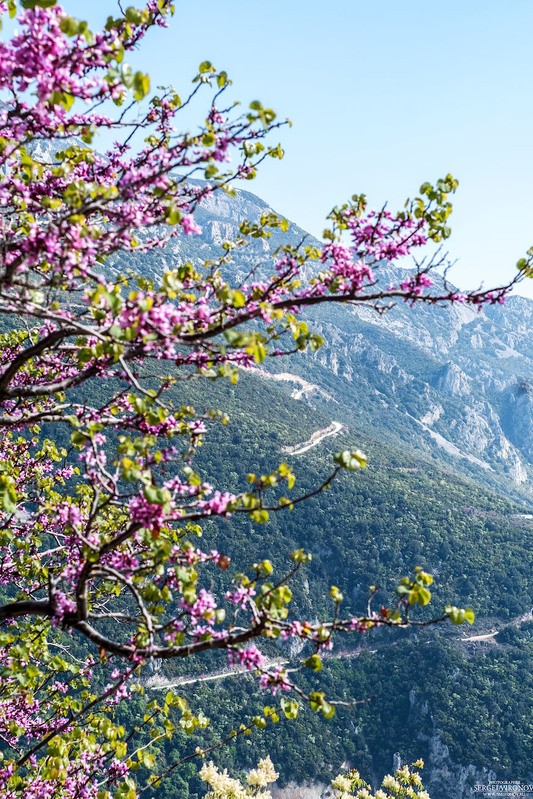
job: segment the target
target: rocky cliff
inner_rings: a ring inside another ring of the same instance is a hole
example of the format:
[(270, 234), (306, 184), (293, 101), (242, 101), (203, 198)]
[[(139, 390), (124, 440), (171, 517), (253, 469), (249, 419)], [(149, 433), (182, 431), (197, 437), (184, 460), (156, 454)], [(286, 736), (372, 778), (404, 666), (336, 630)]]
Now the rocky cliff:
[[(412, 308), (397, 306), (382, 315), (367, 307), (322, 308), (309, 315), (313, 325), (325, 337), (325, 344), (315, 357), (294, 364), (297, 375), (321, 386), (346, 408), (344, 421), (357, 427), (369, 425), (373, 433), (382, 434), (387, 440), (427, 452), (450, 467), (495, 487), (503, 480), (510, 494), (532, 497), (530, 482), (533, 477), (533, 351), (529, 340), (533, 322), (533, 301), (513, 295), (504, 307), (496, 306), (480, 311), (459, 305), (438, 308), (423, 305)], [(271, 208), (248, 191), (237, 190), (234, 197), (217, 193), (203, 203), (195, 216), (203, 230), (199, 236), (178, 238), (160, 253), (150, 254), (143, 268), (155, 274), (185, 258), (198, 262), (220, 255), (222, 241), (238, 237), (242, 219), (256, 220)], [(235, 282), (252, 267), (267, 269), (268, 255), (284, 242), (314, 241), (301, 228), (292, 224), (287, 234), (275, 229), (269, 239), (254, 240), (250, 246), (239, 250), (229, 268)], [(398, 271), (385, 266), (381, 280), (398, 279)]]

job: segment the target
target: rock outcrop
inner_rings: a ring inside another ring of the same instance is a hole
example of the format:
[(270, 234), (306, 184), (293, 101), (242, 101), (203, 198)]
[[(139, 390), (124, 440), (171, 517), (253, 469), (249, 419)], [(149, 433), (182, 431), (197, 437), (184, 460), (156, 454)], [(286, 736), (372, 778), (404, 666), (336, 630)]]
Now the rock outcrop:
[(441, 392), (454, 396), (467, 396), (470, 392), (470, 383), (469, 379), (459, 366), (450, 362), (437, 372), (433, 382), (434, 386)]
[(533, 382), (528, 380), (522, 380), (510, 391), (507, 415), (507, 419), (510, 437), (515, 445), (520, 448), (529, 459), (533, 461)]

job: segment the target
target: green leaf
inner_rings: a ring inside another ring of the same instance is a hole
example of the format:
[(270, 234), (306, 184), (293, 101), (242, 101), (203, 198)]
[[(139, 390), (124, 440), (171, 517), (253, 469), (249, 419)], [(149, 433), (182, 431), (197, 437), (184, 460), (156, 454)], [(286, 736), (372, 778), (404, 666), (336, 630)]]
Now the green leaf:
[(453, 624), (457, 625), (461, 625), (466, 621), (471, 624), (472, 624), (475, 618), (475, 615), (472, 609), (464, 609), (458, 608), (454, 606), (445, 606), (445, 612), (448, 616)]
[(417, 592), (417, 601), (420, 606), (425, 606), (430, 602), (431, 598), (431, 592), (426, 588), (422, 586), (419, 586)]
[(219, 88), (222, 88), (228, 84), (228, 77), (226, 72), (222, 70), (217, 76), (217, 84)]
[(21, 6), (25, 9), (33, 9), (37, 7), (44, 8), (48, 8), (52, 7), (56, 5), (56, 0), (21, 0)]
[(170, 494), (168, 490), (163, 488), (159, 488), (153, 485), (149, 485), (144, 487), (144, 491), (143, 492), (146, 499), (149, 503), (159, 505), (163, 505), (170, 500)]
[(319, 655), (315, 653), (306, 659), (304, 661), (304, 666), (314, 671), (318, 671), (322, 670), (323, 666), (322, 660)]
[(180, 210), (173, 206), (169, 206), (165, 211), (165, 222), (170, 225), (175, 225), (180, 223), (182, 218), (182, 214)]
[(2, 474), (0, 477), (0, 506), (8, 513), (13, 513), (16, 509), (16, 504), (18, 496), (17, 493), (14, 479), (8, 475)]
[(345, 450), (334, 455), (334, 461), (340, 466), (350, 471), (356, 471), (362, 468), (365, 468), (367, 464), (367, 456), (360, 450), (351, 451), (349, 450)]
[(341, 602), (343, 599), (343, 595), (342, 593), (337, 586), (331, 586), (329, 593), (330, 597), (336, 602)]
[(243, 292), (239, 290), (234, 290), (231, 294), (229, 299), (229, 303), (232, 307), (237, 308), (242, 308), (246, 303), (246, 298)]
[[(533, 267), (530, 261), (524, 258), (520, 258), (516, 265), (518, 270), (522, 272), (526, 277), (531, 278), (533, 277)], [(533, 253), (531, 250), (527, 252), (530, 256), (530, 258)]]
[(302, 548), (292, 552), (290, 556), (291, 560), (297, 563), (309, 563), (312, 559), (312, 555), (308, 553)]
[(298, 717), (299, 706), (298, 702), (294, 699), (290, 700), (284, 697), (282, 697), (280, 701), (280, 705), (287, 719), (294, 719)]
[(324, 701), (320, 709), (323, 716), (327, 719), (332, 719), (335, 714), (335, 708), (330, 702)]
[(132, 67), (128, 64), (123, 64), (121, 71), (122, 81), (127, 88), (131, 88), (133, 86), (134, 78)]
[(150, 80), (149, 76), (145, 73), (139, 71), (134, 74), (133, 79), (134, 99), (139, 102), (149, 93), (150, 89)]
[(324, 701), (325, 693), (323, 692), (314, 691), (310, 693), (308, 698), (310, 707), (314, 712), (319, 712)]
[(142, 23), (143, 19), (143, 15), (141, 11), (133, 7), (127, 7), (125, 14), (125, 19), (129, 22), (137, 25)]
[(88, 435), (79, 431), (74, 431), (71, 435), (71, 443), (78, 448), (80, 448), (87, 444), (90, 439)]
[(258, 509), (253, 511), (250, 515), (251, 520), (256, 523), (261, 524), (268, 522), (269, 518), (269, 514), (267, 510), (263, 509)]

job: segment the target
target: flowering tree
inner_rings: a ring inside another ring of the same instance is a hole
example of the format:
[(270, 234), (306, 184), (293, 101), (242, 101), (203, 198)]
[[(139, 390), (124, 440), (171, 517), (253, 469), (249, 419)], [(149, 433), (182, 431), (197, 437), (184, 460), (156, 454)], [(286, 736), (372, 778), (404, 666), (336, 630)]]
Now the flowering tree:
[[(357, 771), (353, 770), (345, 774), (340, 774), (331, 782), (336, 799), (409, 799), (431, 799), (423, 787), (419, 769), (423, 768), (423, 761), (419, 760), (409, 766), (405, 765), (397, 769), (395, 773), (384, 777), (380, 788), (374, 792), (369, 784), (361, 778)], [(270, 758), (267, 757), (259, 761), (257, 768), (251, 770), (247, 775), (246, 784), (228, 775), (226, 770), (221, 771), (211, 762), (202, 766), (199, 776), (210, 787), (205, 799), (271, 799), (272, 795), (267, 786), (275, 782), (279, 775), (275, 770)]]
[[(245, 514), (258, 523), (306, 498), (293, 492), (295, 476), (285, 463), (266, 476), (249, 475), (249, 490), (239, 493), (203, 482), (194, 469), (194, 454), (210, 424), (226, 420), (218, 411), (202, 415), (172, 398), (175, 381), (219, 377), (235, 380), (240, 368), (321, 344), (300, 316), (305, 307), (326, 303), (367, 303), (384, 309), (394, 301), (485, 304), (503, 301), (507, 288), (461, 294), (449, 286), (432, 287), (432, 261), (422, 262), (407, 280), (382, 288), (378, 281), (380, 267), (448, 237), (449, 195), (458, 184), (451, 176), (429, 185), (399, 213), (366, 211), (364, 195), (332, 211), (324, 246), (285, 246), (275, 253), (270, 271), (258, 267), (237, 285), (230, 265), (247, 243), (287, 224), (272, 213), (241, 224), (241, 237), (222, 246), (220, 258), (197, 266), (187, 262), (161, 274), (159, 282), (115, 269), (115, 254), (159, 251), (174, 237), (198, 233), (194, 210), (213, 192), (227, 190), (234, 179), (251, 178), (264, 157), (281, 158), (282, 150), (268, 138), (279, 125), (273, 112), (255, 101), (243, 115), (224, 99), (229, 79), (207, 62), (201, 64), (190, 95), (182, 100), (172, 88), (151, 96), (148, 76), (130, 69), (124, 59), (152, 26), (163, 25), (172, 8), (169, 0), (150, 0), (143, 9), (128, 8), (96, 34), (49, 0), (22, 0), (18, 34), (0, 46), (0, 314), (1, 318), (0, 391), (2, 437), (0, 443), (0, 739), (3, 743), (0, 788), (2, 797), (135, 797), (132, 767), (153, 764), (150, 747), (137, 741), (143, 727), (153, 728), (152, 739), (171, 736), (177, 722), (188, 731), (204, 724), (176, 694), (152, 705), (139, 729), (129, 733), (112, 720), (113, 707), (135, 690), (136, 678), (146, 661), (191, 657), (206, 651), (226, 650), (231, 662), (258, 673), (263, 688), (292, 694), (280, 703), (287, 717), (295, 717), (300, 699), (328, 718), (336, 706), (319, 691), (306, 695), (280, 665), (269, 665), (254, 640), (298, 637), (308, 644), (306, 667), (319, 670), (321, 649), (331, 647), (334, 633), (360, 633), (372, 627), (472, 621), (472, 611), (448, 607), (432, 621), (411, 621), (410, 608), (429, 603), (432, 577), (420, 569), (399, 583), (396, 602), (379, 612), (342, 613), (342, 593), (331, 587), (332, 618), (316, 623), (291, 617), (289, 580), (311, 556), (295, 551), (288, 573), (275, 577), (269, 560), (243, 567), (219, 597), (208, 589), (210, 570), (228, 570), (230, 555), (196, 545), (205, 519)], [(177, 134), (180, 110), (204, 93), (209, 95), (204, 123), (193, 133)], [(338, 453), (329, 476), (313, 493), (323, 490), (340, 471), (364, 468), (366, 457), (358, 450)], [(101, 155), (94, 147), (99, 133), (118, 140)], [(16, 1), (0, 2), (1, 15), (18, 15)]]

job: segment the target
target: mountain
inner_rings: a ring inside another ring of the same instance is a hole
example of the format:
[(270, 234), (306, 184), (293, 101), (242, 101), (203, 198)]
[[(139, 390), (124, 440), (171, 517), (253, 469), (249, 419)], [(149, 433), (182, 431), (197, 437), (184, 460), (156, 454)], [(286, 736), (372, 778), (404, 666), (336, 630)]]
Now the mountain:
[[(481, 313), (462, 306), (434, 309), (429, 307), (395, 308), (380, 317), (370, 309), (352, 309), (347, 313), (339, 309), (316, 321), (328, 344), (316, 355), (316, 362), (338, 380), (337, 392), (354, 411), (362, 407), (361, 387), (367, 399), (362, 421), (381, 427), (389, 436), (421, 451), (426, 451), (463, 474), (473, 475), (479, 482), (518, 497), (532, 497), (530, 485), (532, 474), (531, 442), (533, 438), (530, 376), (533, 368), (533, 355), (526, 332), (533, 325), (533, 301), (520, 297), (510, 297), (505, 308), (498, 306)], [(349, 386), (353, 401), (347, 396)]]
[[(309, 313), (310, 325), (325, 337), (319, 352), (245, 371), (237, 388), (221, 382), (179, 388), (184, 402), (228, 410), (235, 424), (213, 432), (200, 452), (199, 471), (230, 490), (243, 488), (246, 471), (265, 471), (284, 458), (295, 468), (301, 490), (309, 490), (328, 469), (334, 450), (360, 445), (369, 455), (369, 468), (353, 482), (343, 481), (290, 514), (275, 515), (268, 525), (258, 527), (248, 521), (212, 522), (208, 531), (216, 546), (242, 563), (269, 557), (281, 569), (291, 550), (303, 546), (315, 556), (309, 571), (293, 585), (297, 611), (312, 616), (327, 609), (328, 585), (337, 584), (353, 606), (364, 603), (371, 580), (388, 590), (415, 565), (422, 564), (436, 576), (435, 603), (473, 604), (479, 619), (473, 631), (446, 629), (406, 635), (375, 634), (329, 659), (319, 677), (321, 687), (333, 696), (375, 700), (338, 714), (328, 725), (304, 708), (296, 724), (281, 723), (264, 739), (252, 737), (220, 749), (217, 762), (231, 769), (250, 767), (268, 748), (281, 775), (281, 799), (303, 795), (317, 798), (344, 761), (378, 782), (398, 754), (404, 759), (426, 758), (426, 779), (432, 799), (467, 799), (475, 784), (487, 785), (491, 779), (532, 780), (528, 701), (531, 694), (531, 584), (533, 445), (533, 356), (528, 339), (533, 319), (533, 302), (515, 295), (505, 304), (478, 312), (467, 307), (396, 306), (383, 315), (367, 307), (326, 306)], [(222, 241), (236, 237), (242, 219), (255, 220), (270, 207), (249, 192), (237, 190), (233, 198), (219, 193), (205, 201), (194, 216), (202, 227), (200, 236), (176, 238), (159, 252), (116, 257), (113, 267), (119, 271), (130, 265), (152, 277), (186, 259), (198, 262), (219, 256)], [(159, 686), (192, 670), (183, 689), (194, 706), (219, 708), (206, 741), (214, 743), (243, 720), (236, 708), (259, 714), (266, 701), (248, 678), (194, 682), (194, 665), (176, 663), (162, 668)], [(252, 268), (268, 269), (268, 255), (282, 243), (314, 240), (293, 224), (286, 235), (277, 230), (240, 251), (229, 268), (235, 283)], [(159, 799), (193, 799), (202, 793), (192, 771), (188, 777), (161, 787)], [(177, 739), (162, 755), (168, 761), (188, 743)], [(204, 673), (216, 677), (221, 664), (209, 661)], [(384, 267), (385, 279), (390, 280), (392, 267)], [(290, 659), (297, 653), (280, 650)]]
[[(282, 721), (263, 738), (257, 733), (217, 749), (212, 756), (231, 771), (253, 766), (268, 749), (280, 774), (280, 799), (296, 799), (305, 784), (308, 799), (318, 797), (343, 763), (356, 767), (377, 785), (396, 757), (427, 760), (425, 780), (433, 799), (468, 799), (475, 784), (486, 785), (490, 779), (533, 781), (531, 770), (531, 595), (533, 420), (532, 353), (528, 342), (533, 314), (533, 301), (512, 296), (504, 308), (497, 306), (479, 313), (466, 307), (395, 307), (383, 315), (368, 307), (326, 306), (309, 313), (310, 324), (325, 337), (325, 345), (315, 354), (277, 361), (242, 373), (240, 383), (188, 381), (173, 388), (182, 403), (227, 410), (234, 424), (214, 429), (199, 452), (198, 471), (227, 490), (243, 490), (247, 471), (266, 472), (284, 459), (294, 467), (302, 493), (311, 490), (330, 469), (335, 450), (360, 446), (369, 456), (369, 467), (362, 474), (335, 482), (330, 490), (258, 527), (247, 519), (210, 520), (203, 534), (241, 565), (271, 557), (277, 571), (286, 568), (290, 551), (303, 547), (314, 555), (312, 564), (292, 584), (297, 612), (308, 619), (331, 611), (328, 586), (338, 584), (353, 612), (364, 610), (370, 582), (381, 587), (376, 600), (387, 603), (399, 578), (419, 564), (435, 575), (434, 604), (437, 613), (446, 602), (475, 607), (478, 621), (471, 631), (449, 627), (416, 633), (374, 633), (332, 652), (319, 676), (301, 674), (303, 688), (323, 690), (333, 698), (362, 700), (356, 707), (341, 708), (329, 723), (303, 706), (296, 722)], [(249, 677), (216, 679), (226, 662), (208, 656), (201, 661), (165, 664), (146, 687), (147, 696), (178, 679), (194, 710), (214, 708), (211, 727), (197, 738), (178, 734), (158, 745), (161, 771), (199, 746), (215, 745), (271, 701)], [(223, 240), (235, 238), (243, 218), (253, 221), (271, 208), (251, 193), (237, 189), (234, 198), (217, 192), (194, 213), (203, 233), (175, 238), (164, 248), (144, 254), (117, 254), (109, 268), (122, 273), (128, 266), (152, 278), (184, 260), (199, 262), (220, 256)], [(239, 250), (228, 270), (235, 284), (252, 269), (269, 270), (269, 256), (280, 244), (315, 241), (294, 223), (285, 235), (279, 229)], [(157, 799), (199, 799), (205, 794), (190, 764), (157, 789)], [(145, 711), (145, 700), (137, 696), (116, 711), (131, 730)], [(280, 644), (271, 650), (296, 668), (298, 653)], [(399, 273), (383, 267), (384, 280), (397, 279)], [(54, 159), (54, 150), (39, 152), (42, 159)]]
[[(413, 308), (397, 305), (385, 314), (364, 306), (323, 306), (307, 314), (315, 329), (323, 335), (326, 343), (315, 356), (284, 363), (278, 368), (323, 388), (311, 401), (325, 410), (332, 396), (340, 406), (336, 411), (341, 421), (356, 429), (371, 430), (386, 441), (416, 450), (485, 485), (521, 499), (533, 500), (533, 391), (532, 387), (533, 361), (530, 334), (533, 324), (533, 300), (511, 295), (505, 306), (491, 306), (482, 311), (458, 304), (439, 308), (418, 305)], [(147, 255), (142, 269), (153, 276), (185, 259), (197, 262), (222, 255), (221, 243), (238, 237), (241, 220), (257, 221), (261, 214), (272, 210), (259, 197), (237, 188), (234, 198), (219, 191), (203, 202), (194, 217), (203, 230), (199, 236), (175, 238), (163, 250)], [(319, 243), (293, 223), (286, 235), (276, 228), (269, 239), (252, 240), (252, 245), (239, 250), (231, 266), (232, 279), (237, 283), (253, 266), (260, 271), (270, 269), (267, 256), (283, 243)], [(383, 285), (406, 275), (405, 271), (386, 266), (379, 269)], [(133, 256), (125, 255), (116, 260), (118, 269), (132, 264)]]
[[(290, 551), (302, 547), (314, 554), (310, 567), (293, 582), (294, 600), (298, 613), (309, 618), (332, 610), (327, 591), (332, 582), (340, 588), (354, 612), (365, 606), (369, 583), (380, 586), (377, 601), (386, 603), (399, 579), (419, 563), (436, 576), (433, 606), (438, 610), (446, 601), (475, 607), (478, 620), (474, 629), (424, 629), (422, 634), (381, 631), (334, 650), (319, 675), (301, 674), (302, 687), (361, 704), (341, 709), (328, 724), (304, 706), (294, 724), (282, 719), (265, 737), (243, 737), (212, 753), (230, 771), (252, 766), (268, 749), (281, 775), (278, 799), (317, 798), (325, 792), (328, 779), (344, 765), (355, 766), (376, 785), (396, 760), (426, 759), (425, 782), (433, 799), (468, 799), (476, 785), (486, 788), (491, 779), (533, 781), (531, 712), (533, 636), (531, 574), (533, 539), (533, 397), (531, 337), (533, 301), (513, 296), (504, 307), (492, 306), (481, 312), (462, 306), (396, 306), (384, 314), (363, 306), (324, 306), (308, 314), (311, 324), (326, 340), (319, 352), (245, 371), (237, 388), (223, 383), (177, 385), (183, 402), (227, 409), (235, 423), (213, 431), (199, 453), (199, 471), (230, 490), (244, 488), (246, 471), (266, 471), (283, 459), (295, 467), (301, 492), (310, 491), (330, 468), (332, 454), (340, 448), (361, 446), (369, 456), (369, 468), (355, 478), (338, 481), (325, 493), (259, 527), (246, 519), (214, 520), (205, 526), (211, 542), (241, 565), (270, 557), (277, 571), (286, 567)], [(214, 746), (270, 702), (249, 677), (219, 677), (220, 659), (206, 657), (200, 662), (168, 663), (145, 688), (148, 697), (177, 678), (193, 709), (214, 709), (211, 727), (197, 738), (180, 733), (159, 743), (160, 771), (199, 747)], [(130, 266), (153, 278), (186, 259), (198, 262), (220, 256), (223, 240), (236, 238), (243, 218), (253, 221), (271, 208), (255, 195), (238, 189), (233, 197), (217, 192), (194, 212), (202, 234), (173, 239), (165, 248), (141, 255), (117, 254), (110, 268), (120, 272)], [(269, 255), (281, 244), (315, 240), (293, 223), (286, 235), (279, 230), (239, 251), (229, 269), (235, 284), (253, 268), (268, 270)], [(205, 793), (188, 764), (158, 788), (157, 799), (199, 799)], [(132, 731), (145, 711), (145, 700), (137, 695), (117, 710)], [(52, 162), (65, 144), (36, 143), (35, 156)], [(269, 649), (296, 667), (298, 653), (280, 644)], [(386, 265), (380, 270), (386, 283), (405, 274)]]

